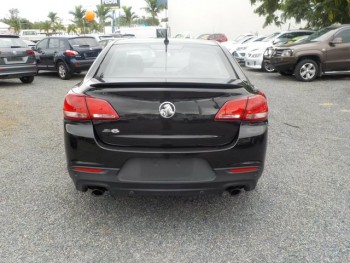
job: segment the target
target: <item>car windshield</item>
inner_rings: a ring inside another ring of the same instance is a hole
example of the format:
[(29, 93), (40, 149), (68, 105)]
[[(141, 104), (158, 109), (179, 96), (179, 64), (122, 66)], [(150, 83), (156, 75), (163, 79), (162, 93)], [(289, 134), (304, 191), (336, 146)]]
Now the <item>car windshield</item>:
[(95, 47), (99, 45), (96, 39), (95, 39), (91, 37), (78, 37), (80, 38), (75, 38), (69, 39), (70, 44), (73, 46), (84, 46)]
[(264, 39), (261, 41), (265, 42), (269, 42), (275, 38), (275, 37), (281, 33), (277, 32), (275, 33), (274, 33), (268, 36)]
[(201, 39), (208, 40), (208, 39), (210, 35), (211, 34), (203, 34), (199, 36), (198, 35), (197, 39)]
[(307, 40), (315, 42), (322, 41), (327, 39), (334, 34), (334, 32), (338, 29), (334, 28), (331, 28), (327, 27), (329, 28), (324, 28), (310, 35), (307, 39)]
[(219, 46), (200, 45), (190, 44), (169, 44), (165, 52), (165, 45), (163, 44), (126, 44), (114, 45), (109, 51), (99, 68), (95, 76), (98, 79), (108, 82), (114, 82), (124, 78), (136, 80), (139, 79), (143, 81), (155, 81), (160, 78), (167, 78), (172, 79), (176, 82), (188, 82), (190, 78), (192, 82), (206, 82), (210, 83), (227, 82), (236, 77), (233, 68), (222, 50)]
[(19, 38), (7, 37), (9, 38), (4, 37), (0, 37), (0, 48), (18, 48), (27, 47), (27, 45), (24, 41)]

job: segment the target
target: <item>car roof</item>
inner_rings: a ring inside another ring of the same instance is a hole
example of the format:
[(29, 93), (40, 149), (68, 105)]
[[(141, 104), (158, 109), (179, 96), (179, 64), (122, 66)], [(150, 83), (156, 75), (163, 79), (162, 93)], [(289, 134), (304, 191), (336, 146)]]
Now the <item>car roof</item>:
[[(144, 39), (126, 38), (124, 39), (116, 39), (115, 45), (116, 44), (157, 44), (164, 43), (164, 39), (162, 38)], [(169, 41), (170, 45), (171, 43), (182, 44), (194, 44), (212, 46), (219, 46), (218, 42), (205, 40), (197, 39), (180, 39), (170, 38)]]
[(82, 38), (90, 38), (94, 39), (94, 37), (93, 36), (77, 35), (63, 35), (59, 36), (50, 36), (45, 38), (56, 38), (67, 39)]

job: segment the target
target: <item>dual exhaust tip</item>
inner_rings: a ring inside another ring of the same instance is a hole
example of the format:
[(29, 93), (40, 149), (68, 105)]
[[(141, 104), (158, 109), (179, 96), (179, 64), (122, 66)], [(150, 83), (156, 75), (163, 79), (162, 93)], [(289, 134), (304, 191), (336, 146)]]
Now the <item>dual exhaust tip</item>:
[[(91, 194), (96, 197), (100, 197), (103, 196), (106, 191), (106, 189), (101, 187), (94, 187), (96, 188), (91, 188)], [(231, 196), (235, 196), (240, 194), (242, 191), (242, 187), (229, 187), (231, 188), (227, 188), (226, 190)]]

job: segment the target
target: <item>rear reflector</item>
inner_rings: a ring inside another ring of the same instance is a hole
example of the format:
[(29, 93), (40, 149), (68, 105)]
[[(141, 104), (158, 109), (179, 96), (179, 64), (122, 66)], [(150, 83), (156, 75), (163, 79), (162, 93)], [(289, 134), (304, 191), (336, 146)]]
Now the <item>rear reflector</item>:
[(95, 173), (101, 173), (104, 171), (101, 169), (96, 168), (82, 167), (74, 167), (73, 170), (76, 171), (82, 172)]
[(234, 121), (238, 120), (245, 121), (263, 121), (267, 119), (268, 115), (268, 106), (267, 101), (263, 93), (259, 93), (258, 95), (250, 96), (252, 97), (242, 98), (226, 102), (218, 112), (215, 117), (215, 120), (220, 121)]
[(253, 172), (258, 170), (258, 167), (236, 167), (238, 168), (234, 168), (229, 171), (232, 173), (240, 173)]
[(70, 91), (65, 98), (63, 110), (65, 119), (74, 120), (118, 120), (119, 118), (118, 114), (114, 109), (107, 101), (100, 99), (89, 97), (85, 95), (80, 94), (76, 94)]

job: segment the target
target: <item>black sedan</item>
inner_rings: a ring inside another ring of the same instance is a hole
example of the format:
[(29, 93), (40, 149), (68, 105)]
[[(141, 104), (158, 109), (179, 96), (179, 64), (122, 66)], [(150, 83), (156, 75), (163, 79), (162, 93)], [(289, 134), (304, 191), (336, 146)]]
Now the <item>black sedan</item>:
[(230, 192), (237, 195), (242, 189), (249, 191), (254, 189), (263, 171), (267, 141), (268, 104), (265, 95), (253, 86), (245, 76), (230, 53), (222, 48), (217, 43), (200, 40), (138, 40), (119, 40), (108, 45), (96, 60), (81, 83), (76, 86), (66, 95), (63, 108), (65, 143), (68, 171), (78, 191), (86, 191), (91, 188), (93, 195), (100, 195), (107, 191), (112, 195), (177, 194), (197, 194)]

